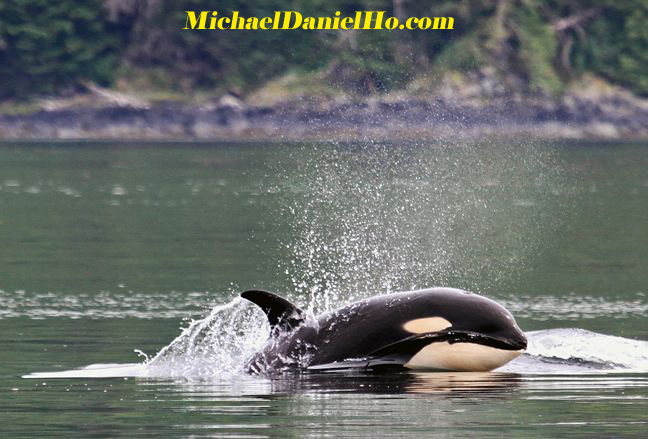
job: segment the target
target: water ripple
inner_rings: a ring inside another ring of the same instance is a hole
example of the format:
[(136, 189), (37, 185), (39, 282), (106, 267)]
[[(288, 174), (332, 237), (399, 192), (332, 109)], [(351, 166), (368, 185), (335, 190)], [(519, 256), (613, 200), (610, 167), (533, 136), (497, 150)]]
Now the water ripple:
[[(20, 290), (12, 292), (0, 290), (0, 318), (25, 317), (39, 319), (51, 317), (86, 318), (141, 318), (145, 319), (158, 318), (197, 317), (207, 313), (216, 303), (223, 301), (223, 295), (207, 292), (170, 292), (148, 293), (128, 291), (88, 293), (71, 293), (55, 292), (39, 293)], [(589, 319), (598, 317), (633, 318), (648, 316), (648, 298), (642, 293), (636, 293), (633, 298), (583, 296), (574, 294), (556, 295), (526, 295), (495, 297), (518, 318), (528, 318), (540, 321)], [(235, 296), (235, 293), (227, 293), (227, 297)]]
[(518, 295), (497, 299), (518, 318), (530, 318), (543, 321), (552, 320), (576, 320), (603, 317), (625, 318), (630, 317), (643, 317), (648, 316), (648, 301), (644, 293), (639, 292), (629, 298), (613, 297), (602, 297), (587, 295), (579, 295), (572, 293), (561, 295), (540, 295), (536, 296), (526, 295)]
[(82, 318), (139, 318), (144, 319), (194, 317), (204, 314), (213, 304), (212, 295), (208, 292), (182, 292), (148, 293), (124, 292), (74, 293), (38, 293), (22, 291), (8, 292), (0, 290), (0, 318), (25, 317), (36, 319), (55, 317), (63, 317), (75, 319)]

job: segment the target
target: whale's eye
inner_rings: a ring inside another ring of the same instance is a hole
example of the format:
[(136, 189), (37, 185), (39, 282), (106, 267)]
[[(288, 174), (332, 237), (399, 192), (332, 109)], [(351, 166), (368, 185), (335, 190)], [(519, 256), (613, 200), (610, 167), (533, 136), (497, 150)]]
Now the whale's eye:
[(496, 332), (500, 329), (499, 326), (493, 323), (487, 323), (485, 324), (480, 326), (478, 331), (484, 334), (491, 334)]

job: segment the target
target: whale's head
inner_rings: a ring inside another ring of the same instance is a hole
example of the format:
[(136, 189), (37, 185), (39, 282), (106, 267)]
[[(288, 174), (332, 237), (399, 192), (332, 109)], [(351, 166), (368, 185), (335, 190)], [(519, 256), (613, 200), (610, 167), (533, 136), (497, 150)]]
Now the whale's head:
[(464, 300), (461, 305), (456, 308), (452, 314), (452, 330), (458, 333), (463, 333), (474, 336), (477, 342), (507, 350), (518, 351), (526, 350), (527, 344), (527, 337), (519, 327), (514, 317), (508, 310), (498, 303), (488, 298), (471, 293), (462, 293), (468, 296), (468, 300)]
[(483, 296), (454, 289), (438, 289), (416, 301), (419, 318), (407, 320), (402, 327), (414, 337), (419, 334), (421, 339), (419, 343), (421, 349), (415, 353), (405, 366), (412, 368), (426, 368), (452, 370), (487, 371), (502, 366), (521, 354), (527, 348), (527, 339), (510, 312), (500, 304)]

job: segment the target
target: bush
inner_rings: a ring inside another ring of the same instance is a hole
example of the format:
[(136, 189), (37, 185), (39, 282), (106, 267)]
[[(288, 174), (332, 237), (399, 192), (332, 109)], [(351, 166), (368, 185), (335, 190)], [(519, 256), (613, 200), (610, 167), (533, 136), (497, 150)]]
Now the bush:
[(607, 9), (606, 14), (594, 22), (591, 27), (591, 37), (587, 39), (586, 54), (590, 69), (605, 76), (612, 81), (630, 88), (634, 91), (648, 96), (648, 1), (635, 1), (623, 3), (618, 6), (611, 6)]
[(113, 78), (119, 50), (123, 42), (123, 31), (104, 20), (101, 0), (67, 0), (52, 2), (45, 0), (1, 0), (0, 5), (0, 97), (20, 97), (35, 93), (52, 93), (77, 84), (79, 79), (86, 79), (107, 85)]

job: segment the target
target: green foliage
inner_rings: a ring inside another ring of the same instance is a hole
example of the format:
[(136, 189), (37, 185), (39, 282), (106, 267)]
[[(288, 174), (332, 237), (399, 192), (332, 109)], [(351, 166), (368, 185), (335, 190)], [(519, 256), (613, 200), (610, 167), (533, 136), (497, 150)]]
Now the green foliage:
[(594, 71), (603, 75), (613, 81), (626, 86), (642, 94), (648, 95), (648, 1), (635, 1), (607, 7), (605, 16), (600, 16), (591, 24), (591, 35), (585, 43), (583, 49), (586, 58), (585, 69), (589, 68)]
[(561, 81), (554, 67), (554, 63), (557, 46), (557, 39), (555, 33), (551, 30), (547, 21), (542, 18), (538, 9), (523, 5), (514, 10), (512, 17), (513, 40), (518, 46), (516, 53), (515, 66), (520, 70), (532, 92), (543, 90), (554, 92), (560, 91), (562, 87)]
[[(133, 64), (165, 67), (185, 88), (202, 87), (232, 87), (246, 89), (253, 88), (294, 66), (309, 69), (320, 67), (326, 59), (326, 49), (322, 44), (321, 35), (316, 32), (301, 30), (288, 31), (276, 30), (232, 30), (228, 31), (208, 30), (183, 30), (187, 17), (186, 11), (218, 11), (218, 17), (231, 17), (234, 10), (244, 17), (272, 17), (275, 10), (291, 10), (286, 1), (276, 0), (261, 2), (249, 0), (245, 1), (220, 1), (216, 4), (210, 1), (190, 0), (179, 5), (175, 2), (163, 2), (161, 7), (152, 16), (140, 19), (139, 26), (133, 31), (133, 40), (139, 42), (131, 47), (127, 60)], [(297, 8), (305, 15), (305, 10)]]
[[(446, 70), (469, 72), (489, 67), (516, 88), (522, 85), (527, 92), (560, 92), (568, 82), (587, 72), (598, 74), (642, 94), (648, 93), (648, 0), (599, 0), (443, 0), (432, 2), (381, 0), (223, 0), (216, 2), (208, 0), (61, 0), (57, 2), (42, 0), (2, 0), (0, 4), (0, 98), (61, 91), (87, 80), (109, 85), (118, 74), (149, 72), (150, 83), (184, 92), (200, 89), (215, 91), (230, 89), (248, 92), (287, 72), (298, 72), (353, 93), (378, 93), (401, 87), (418, 75)], [(290, 30), (184, 30), (188, 10), (197, 12), (218, 10), (218, 17), (229, 16), (236, 10), (244, 17), (272, 17), (275, 11), (298, 11), (305, 16), (353, 16), (356, 11), (387, 11), (385, 16), (418, 17), (451, 16), (455, 18), (454, 31), (393, 30), (322, 31)]]
[(390, 31), (382, 30), (364, 30), (348, 36), (354, 40), (352, 41), (342, 39), (338, 44), (347, 46), (345, 50), (341, 50), (331, 57), (331, 61), (328, 71), (328, 78), (332, 84), (347, 90), (353, 90), (362, 94), (372, 94), (386, 91), (403, 84), (411, 72), (411, 64), (404, 59), (397, 59), (393, 46), (397, 44), (384, 35)]
[(443, 71), (449, 70), (454, 71), (467, 72), (474, 71), (490, 61), (484, 46), (485, 33), (483, 27), (479, 27), (463, 36), (463, 37), (449, 43), (440, 53), (435, 59), (435, 65), (438, 71)]
[(81, 79), (87, 79), (105, 84), (111, 81), (121, 41), (119, 30), (111, 27), (102, 17), (102, 0), (69, 0), (54, 2), (43, 0), (3, 0), (0, 4), (0, 97), (24, 96), (29, 94), (54, 92), (75, 84)]

